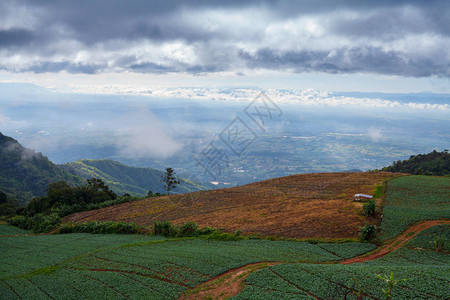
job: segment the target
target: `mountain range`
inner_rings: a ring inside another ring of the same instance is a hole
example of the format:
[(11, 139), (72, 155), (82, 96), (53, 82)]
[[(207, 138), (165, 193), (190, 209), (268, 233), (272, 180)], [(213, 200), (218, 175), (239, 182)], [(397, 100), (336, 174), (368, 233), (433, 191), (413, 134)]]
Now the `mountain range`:
[[(49, 183), (65, 180), (69, 185), (81, 185), (89, 178), (100, 178), (116, 193), (120, 195), (127, 193), (134, 196), (145, 196), (150, 189), (153, 193), (164, 193), (164, 186), (161, 180), (164, 171), (148, 168), (131, 167), (112, 160), (89, 160), (85, 159), (62, 165), (55, 164), (41, 153), (24, 147), (16, 140), (0, 133), (0, 190), (7, 195), (8, 199), (15, 199), (21, 204), (27, 204), (32, 198), (44, 195)], [(209, 189), (213, 187), (210, 183), (202, 184), (195, 180), (179, 178), (180, 184), (173, 192), (180, 193)]]

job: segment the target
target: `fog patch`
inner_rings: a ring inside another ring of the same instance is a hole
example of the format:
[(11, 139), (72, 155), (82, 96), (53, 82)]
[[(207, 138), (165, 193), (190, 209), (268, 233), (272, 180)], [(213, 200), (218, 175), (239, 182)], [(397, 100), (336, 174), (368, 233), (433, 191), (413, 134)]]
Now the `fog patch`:
[(116, 145), (120, 155), (129, 158), (166, 158), (171, 156), (182, 149), (182, 144), (174, 140), (167, 131), (164, 124), (151, 112), (146, 107), (139, 107), (138, 110), (127, 114), (118, 120), (120, 126), (116, 132)]

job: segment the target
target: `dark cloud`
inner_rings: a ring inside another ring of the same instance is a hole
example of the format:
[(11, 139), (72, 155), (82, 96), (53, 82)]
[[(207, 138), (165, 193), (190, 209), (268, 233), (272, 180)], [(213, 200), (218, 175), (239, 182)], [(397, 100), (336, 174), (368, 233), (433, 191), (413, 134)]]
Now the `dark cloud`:
[(8, 30), (0, 30), (0, 48), (5, 48), (13, 46), (22, 46), (30, 43), (33, 39), (33, 34), (32, 32), (28, 30), (18, 29), (12, 29)]
[[(240, 72), (240, 69), (259, 69), (288, 70), (295, 72), (351, 73), (356, 72), (419, 77), (430, 76), (449, 77), (449, 56), (446, 50), (450, 44), (450, 2), (445, 0), (419, 1), (358, 1), (323, 1), (319, 0), (299, 1), (225, 1), (195, 0), (187, 2), (171, 0), (137, 1), (106, 0), (102, 1), (6, 1), (0, 4), (0, 48), (3, 52), (0, 63), (0, 68), (17, 71), (86, 73), (90, 74), (106, 71), (126, 71), (152, 73), (185, 72), (195, 74), (225, 71)], [(24, 62), (9, 57), (18, 54)]]
[(66, 71), (73, 74), (93, 74), (97, 72), (103, 68), (103, 66), (95, 65), (74, 64), (74, 63), (63, 61), (65, 62), (41, 62), (27, 69), (26, 71), (31, 71), (37, 73), (55, 72)]

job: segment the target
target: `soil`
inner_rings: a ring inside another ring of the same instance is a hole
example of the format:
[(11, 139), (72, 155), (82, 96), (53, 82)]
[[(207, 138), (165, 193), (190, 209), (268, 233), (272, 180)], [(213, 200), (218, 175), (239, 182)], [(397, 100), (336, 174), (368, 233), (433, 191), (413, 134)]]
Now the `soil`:
[(292, 238), (356, 238), (358, 234), (358, 227), (364, 225), (366, 218), (360, 214), (361, 204), (353, 202), (353, 195), (357, 193), (372, 194), (378, 185), (382, 184), (384, 180), (400, 175), (386, 172), (346, 172), (344, 173), (326, 173), (302, 174), (272, 179), (241, 186), (224, 189), (197, 192), (189, 194), (150, 198), (91, 211), (82, 212), (68, 216), (63, 220), (72, 222), (97, 221), (115, 221), (132, 222), (142, 225), (153, 225), (154, 221), (168, 220), (175, 224), (192, 221), (203, 227), (223, 228), (227, 232), (233, 232), (239, 229), (244, 234), (258, 233), (264, 236), (280, 236)]

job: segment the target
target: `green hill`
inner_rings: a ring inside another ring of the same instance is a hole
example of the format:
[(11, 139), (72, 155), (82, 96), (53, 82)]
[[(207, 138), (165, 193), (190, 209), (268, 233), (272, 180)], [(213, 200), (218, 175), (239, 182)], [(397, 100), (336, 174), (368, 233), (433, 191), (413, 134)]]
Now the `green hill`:
[(450, 175), (450, 155), (446, 149), (442, 152), (438, 152), (435, 150), (427, 154), (420, 154), (415, 156), (411, 156), (408, 160), (398, 161), (394, 161), (392, 165), (381, 169), (384, 171), (393, 172), (408, 173), (416, 175), (438, 175), (436, 176)]
[(25, 204), (34, 197), (42, 196), (46, 193), (46, 189), (49, 183), (63, 180), (73, 185), (77, 185), (85, 182), (82, 178), (66, 171), (50, 161), (41, 153), (37, 153), (33, 150), (25, 148), (16, 140), (10, 137), (5, 136), (0, 132), (0, 190), (4, 192), (9, 199), (17, 199), (20, 204)]
[[(112, 160), (94, 160), (85, 159), (66, 164), (61, 166), (66, 170), (83, 178), (100, 178), (117, 194), (121, 195), (125, 193), (138, 196), (145, 196), (150, 189), (153, 193), (164, 193), (164, 186), (161, 180), (163, 172), (155, 169), (149, 168), (132, 167)], [(180, 193), (185, 193), (193, 191), (203, 190), (213, 188), (209, 185), (205, 185), (195, 181), (179, 178), (180, 184), (174, 192)]]

